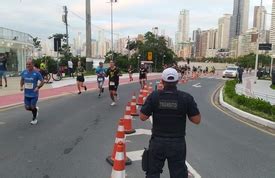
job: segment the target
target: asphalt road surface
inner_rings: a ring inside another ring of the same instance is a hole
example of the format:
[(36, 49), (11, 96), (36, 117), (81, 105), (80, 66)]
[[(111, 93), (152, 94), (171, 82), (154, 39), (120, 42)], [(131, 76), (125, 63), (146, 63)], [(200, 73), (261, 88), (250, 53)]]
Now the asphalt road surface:
[[(40, 102), (39, 123), (35, 126), (30, 126), (31, 113), (25, 111), (23, 106), (0, 112), (0, 178), (103, 178), (110, 177), (112, 168), (105, 160), (111, 153), (115, 138), (115, 133), (117, 129), (118, 119), (122, 117), (126, 104), (130, 99), (133, 92), (139, 89), (139, 84), (131, 84), (119, 87), (120, 100), (116, 107), (110, 107), (110, 98), (105, 90), (103, 97), (98, 98), (96, 92), (85, 92), (81, 95), (69, 95), (58, 98)], [(213, 106), (210, 99), (213, 92), (222, 81), (221, 80), (205, 78), (179, 85), (179, 88), (192, 94), (196, 99), (202, 115), (202, 123), (198, 127), (188, 122), (187, 127), (187, 162), (204, 178), (238, 178), (275, 178), (275, 137), (251, 127), (228, 116)], [(138, 129), (138, 134), (127, 137), (127, 152), (131, 155), (137, 155), (148, 145), (149, 138), (148, 131), (151, 127), (150, 121), (142, 122), (137, 118), (133, 122), (134, 129)], [(126, 167), (126, 172), (129, 178), (140, 178), (144, 177), (139, 156), (135, 157), (132, 165)], [(169, 174), (166, 165), (162, 178), (168, 178)]]

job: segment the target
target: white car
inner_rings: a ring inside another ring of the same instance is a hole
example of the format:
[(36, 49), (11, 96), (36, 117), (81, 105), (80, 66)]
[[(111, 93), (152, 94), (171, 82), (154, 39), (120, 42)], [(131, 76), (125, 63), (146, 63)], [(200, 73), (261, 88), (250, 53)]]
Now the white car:
[(237, 78), (238, 74), (238, 66), (228, 66), (224, 72), (223, 70), (223, 76), (221, 77), (226, 78), (224, 77), (231, 78)]

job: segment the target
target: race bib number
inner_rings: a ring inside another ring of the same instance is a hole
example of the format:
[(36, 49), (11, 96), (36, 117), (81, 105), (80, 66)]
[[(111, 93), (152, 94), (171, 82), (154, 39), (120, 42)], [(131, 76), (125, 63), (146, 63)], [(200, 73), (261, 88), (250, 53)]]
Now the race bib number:
[(114, 82), (110, 82), (110, 86), (114, 86), (116, 84)]
[(25, 83), (25, 89), (33, 89), (33, 83)]
[(103, 78), (98, 78), (99, 83), (100, 82), (103, 81)]
[(77, 76), (82, 76), (82, 73), (77, 73)]

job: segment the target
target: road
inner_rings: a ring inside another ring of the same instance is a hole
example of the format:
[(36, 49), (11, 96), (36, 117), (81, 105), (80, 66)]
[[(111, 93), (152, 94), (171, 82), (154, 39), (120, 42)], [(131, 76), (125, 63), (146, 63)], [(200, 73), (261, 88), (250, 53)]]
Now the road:
[[(80, 95), (72, 94), (53, 99), (40, 102), (39, 123), (36, 127), (28, 124), (32, 115), (20, 107), (0, 112), (0, 178), (87, 178), (101, 178), (110, 177), (112, 167), (104, 160), (111, 153), (115, 137), (118, 120), (122, 116), (126, 104), (130, 99), (133, 92), (138, 90), (138, 84), (130, 84), (119, 87), (120, 99), (118, 105), (114, 107), (110, 107), (110, 100), (106, 92), (102, 98), (98, 98), (95, 92), (87, 92)], [(192, 94), (195, 98), (202, 114), (202, 123), (198, 127), (188, 122), (187, 127), (187, 161), (202, 177), (210, 178), (233, 177), (252, 178), (265, 177), (270, 178), (275, 177), (275, 137), (244, 124), (230, 117), (213, 106), (210, 99), (212, 94), (222, 80), (204, 78), (179, 85), (179, 88)], [(141, 150), (148, 145), (150, 136), (146, 134), (127, 136), (127, 152), (131, 153)], [(132, 165), (126, 167), (126, 172), (129, 178), (140, 178), (145, 176), (141, 169), (140, 160), (136, 160)], [(151, 129), (150, 121), (142, 122), (136, 118), (132, 125), (137, 129)], [(166, 166), (162, 177), (167, 178), (169, 174)]]

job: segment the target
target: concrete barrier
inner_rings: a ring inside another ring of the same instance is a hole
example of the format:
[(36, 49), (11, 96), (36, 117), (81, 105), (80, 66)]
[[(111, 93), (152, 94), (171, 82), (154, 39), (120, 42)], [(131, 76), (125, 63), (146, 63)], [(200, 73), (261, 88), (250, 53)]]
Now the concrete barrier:
[(222, 106), (239, 115), (242, 117), (255, 122), (264, 126), (275, 129), (275, 122), (270, 121), (266, 119), (254, 115), (243, 111), (230, 105), (223, 100), (223, 86), (220, 91), (219, 97), (219, 101)]

